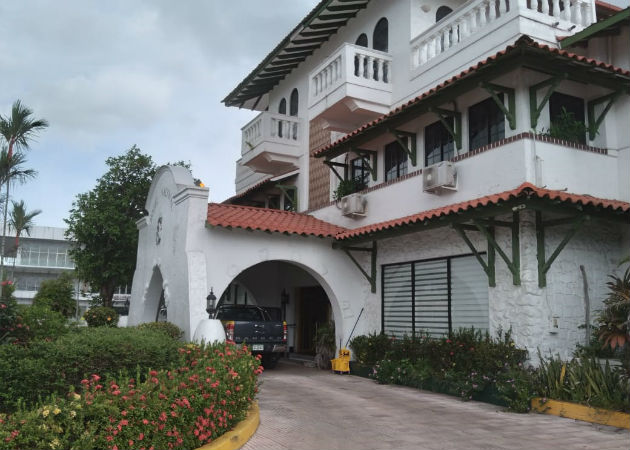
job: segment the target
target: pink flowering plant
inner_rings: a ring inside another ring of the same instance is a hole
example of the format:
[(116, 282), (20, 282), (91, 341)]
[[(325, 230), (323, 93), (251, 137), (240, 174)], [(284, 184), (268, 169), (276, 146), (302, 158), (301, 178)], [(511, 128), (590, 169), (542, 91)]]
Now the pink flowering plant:
[(121, 377), (106, 380), (96, 373), (82, 380), (80, 392), (71, 392), (66, 399), (50, 399), (35, 410), (19, 411), (11, 416), (0, 416), (0, 449), (50, 448), (85, 449), (194, 449), (212, 441), (229, 430), (245, 417), (258, 389), (257, 379), (263, 368), (247, 347), (228, 343), (209, 346), (188, 344), (180, 348), (184, 362), (169, 370), (153, 370), (130, 377)]

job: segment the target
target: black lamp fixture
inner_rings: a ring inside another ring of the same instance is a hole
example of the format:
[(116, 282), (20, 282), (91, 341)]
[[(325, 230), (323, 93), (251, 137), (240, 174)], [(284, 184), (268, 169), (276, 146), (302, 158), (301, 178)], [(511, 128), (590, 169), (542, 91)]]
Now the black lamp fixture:
[(213, 292), (213, 288), (212, 287), (209, 294), (206, 298), (207, 302), (206, 311), (208, 314), (210, 319), (212, 319), (212, 315), (214, 314), (215, 310), (215, 302), (217, 298), (216, 297)]

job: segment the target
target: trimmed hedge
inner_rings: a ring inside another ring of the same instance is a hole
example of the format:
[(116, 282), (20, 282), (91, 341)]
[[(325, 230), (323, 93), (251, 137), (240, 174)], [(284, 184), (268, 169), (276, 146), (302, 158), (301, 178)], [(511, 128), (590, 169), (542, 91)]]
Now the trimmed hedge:
[(27, 405), (33, 405), (38, 399), (53, 393), (65, 395), (71, 387), (77, 388), (84, 377), (95, 373), (102, 374), (135, 374), (137, 366), (143, 372), (149, 369), (158, 369), (170, 367), (178, 363), (181, 359), (178, 349), (179, 344), (162, 332), (132, 328), (117, 328), (100, 327), (75, 330), (51, 342), (45, 341), (33, 342), (28, 346), (0, 345), (0, 411), (14, 411), (20, 401)]
[(172, 338), (178, 340), (184, 335), (183, 331), (177, 326), (169, 322), (148, 322), (137, 325), (137, 328), (141, 329), (145, 329), (157, 331), (162, 332), (166, 334)]

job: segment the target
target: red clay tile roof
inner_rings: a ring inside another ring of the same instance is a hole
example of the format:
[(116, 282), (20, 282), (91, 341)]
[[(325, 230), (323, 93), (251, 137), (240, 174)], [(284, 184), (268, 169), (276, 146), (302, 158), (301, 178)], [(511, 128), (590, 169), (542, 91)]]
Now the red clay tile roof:
[(617, 12), (621, 11), (623, 8), (603, 1), (597, 0), (595, 2), (596, 8), (600, 9), (607, 10), (614, 13)]
[(369, 225), (337, 234), (336, 239), (341, 240), (358, 237), (406, 225), (414, 224), (452, 214), (464, 212), (483, 206), (495, 205), (501, 202), (518, 198), (536, 198), (561, 201), (577, 205), (598, 207), (607, 209), (611, 211), (626, 212), (630, 211), (630, 203), (620, 201), (601, 199), (586, 195), (580, 195), (568, 193), (561, 191), (539, 188), (529, 183), (524, 183), (515, 189), (492, 195), (486, 196), (476, 199), (426, 211), (405, 217)]
[(514, 44), (510, 45), (503, 50), (454, 76), (426, 92), (389, 112), (367, 123), (338, 140), (319, 150), (312, 154), (316, 157), (321, 157), (336, 147), (345, 142), (381, 123), (402, 113), (412, 106), (435, 94), (450, 85), (466, 77), (484, 67), (511, 53), (520, 51), (518, 49), (531, 48), (545, 50), (551, 54), (555, 54), (577, 62), (586, 63), (599, 68), (618, 74), (626, 76), (630, 76), (630, 71), (625, 70), (597, 60), (545, 45), (536, 42), (528, 36), (521, 36)]
[(233, 201), (242, 198), (269, 183), (274, 176), (270, 176), (263, 179), (255, 184), (244, 191), (231, 197), (230, 197), (222, 202), (221, 203), (225, 204), (229, 204)]
[(237, 228), (289, 234), (296, 234), (305, 236), (332, 237), (347, 230), (347, 229), (318, 219), (312, 216), (299, 213), (262, 208), (234, 205), (210, 203), (208, 206), (207, 225), (230, 228)]

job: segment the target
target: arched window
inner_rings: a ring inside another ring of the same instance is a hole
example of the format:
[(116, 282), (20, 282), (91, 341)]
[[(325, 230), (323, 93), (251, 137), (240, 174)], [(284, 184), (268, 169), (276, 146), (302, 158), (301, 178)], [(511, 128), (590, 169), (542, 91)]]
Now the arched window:
[(453, 10), (450, 8), (446, 6), (441, 6), (437, 9), (436, 14), (436, 22), (438, 22), (445, 17), (450, 14)]
[[(365, 77), (367, 72), (367, 60), (368, 59), (364, 58), (363, 63), (363, 67), (360, 68), (360, 60), (359, 55), (355, 55), (354, 62), (354, 72), (355, 76), (361, 77)], [(366, 33), (360, 34), (355, 42), (355, 45), (368, 48), (368, 38)]]
[(385, 52), (389, 51), (388, 50), (388, 20), (385, 18), (381, 18), (377, 23), (374, 29), (373, 36), (373, 49)]
[[(287, 105), (286, 99), (282, 98), (279, 104), (278, 111), (279, 115), (280, 114), (286, 115)], [(278, 137), (283, 137), (283, 134), (284, 120), (279, 120), (277, 121), (278, 127)]]
[(295, 87), (290, 95), (289, 114), (291, 116), (296, 116), (298, 115), (298, 111), (299, 97), (298, 91)]

